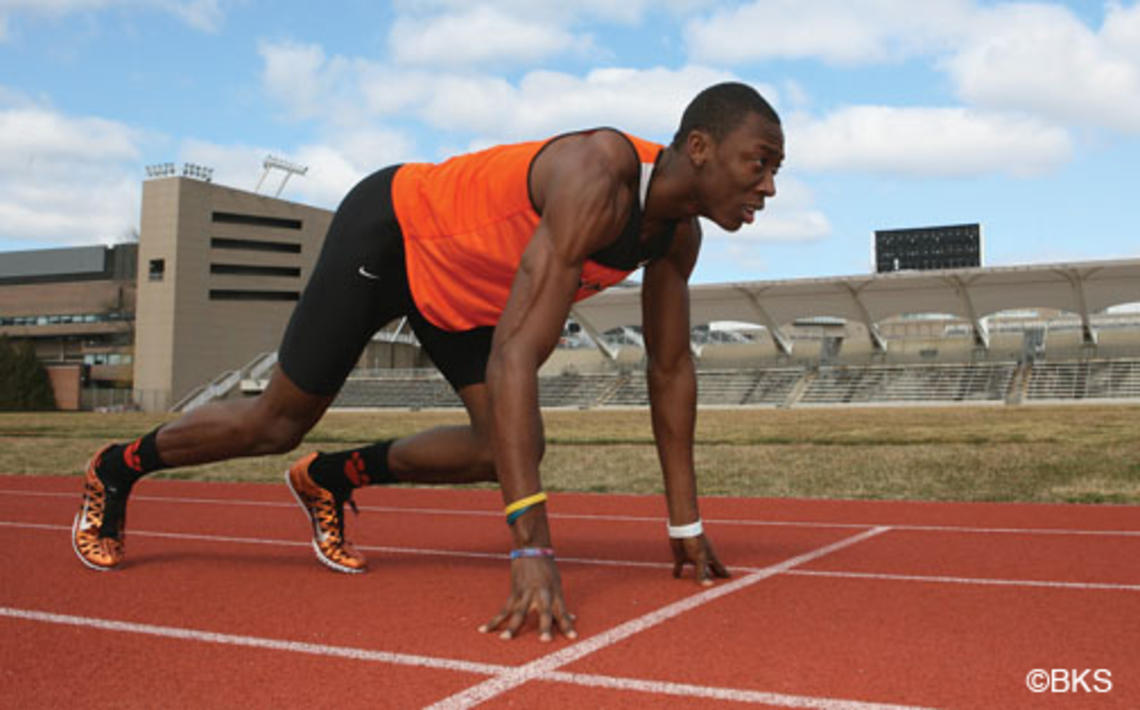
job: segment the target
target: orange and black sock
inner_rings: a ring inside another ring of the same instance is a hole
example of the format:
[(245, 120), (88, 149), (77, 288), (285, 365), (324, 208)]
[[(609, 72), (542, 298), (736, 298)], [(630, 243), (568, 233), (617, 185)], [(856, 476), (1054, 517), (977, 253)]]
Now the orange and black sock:
[(156, 443), (158, 427), (135, 441), (111, 446), (101, 458), (97, 470), (104, 482), (129, 489), (139, 479), (145, 475), (168, 467), (159, 454)]
[(369, 485), (384, 485), (399, 482), (390, 470), (387, 461), (388, 451), (394, 440), (386, 440), (367, 446), (340, 452), (319, 454), (310, 466), (309, 473), (316, 484), (332, 492), (337, 499), (347, 499), (354, 489)]

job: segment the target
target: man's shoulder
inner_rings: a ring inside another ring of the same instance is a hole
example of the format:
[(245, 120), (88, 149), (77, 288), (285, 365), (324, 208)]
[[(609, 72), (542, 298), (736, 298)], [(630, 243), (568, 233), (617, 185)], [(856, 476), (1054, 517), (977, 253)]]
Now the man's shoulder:
[(638, 174), (640, 161), (635, 147), (630, 138), (625, 134), (614, 129), (597, 129), (577, 134), (569, 140), (560, 141), (559, 151), (551, 151), (553, 172), (573, 171), (573, 172), (586, 171), (595, 175), (608, 175), (619, 181), (624, 182)]

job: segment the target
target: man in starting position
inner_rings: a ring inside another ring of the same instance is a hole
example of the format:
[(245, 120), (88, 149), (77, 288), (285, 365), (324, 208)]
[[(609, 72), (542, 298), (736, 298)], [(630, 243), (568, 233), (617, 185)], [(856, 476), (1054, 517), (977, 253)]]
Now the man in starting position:
[(126, 504), (134, 482), (159, 469), (293, 450), (324, 413), (374, 332), (395, 318), (406, 315), (422, 345), (463, 401), (471, 422), (338, 453), (311, 453), (292, 464), (286, 482), (310, 519), (317, 559), (340, 573), (364, 572), (367, 561), (344, 537), (343, 509), (356, 487), (404, 482), (418, 484), (499, 481), (512, 537), (510, 598), (480, 632), (502, 627), (504, 639), (517, 636), (532, 608), (538, 612), (540, 640), (551, 641), (554, 627), (574, 639), (574, 617), (565, 605), (538, 474), (545, 438), (538, 400), (538, 370), (557, 344), (573, 303), (619, 282), (643, 265), (643, 327), (653, 430), (664, 479), (675, 575), (691, 563), (701, 584), (728, 575), (700, 526), (693, 456), (697, 380), (690, 350), (688, 283), (701, 243), (699, 215), (732, 232), (749, 222), (775, 192), (774, 177), (785, 152), (779, 116), (753, 88), (729, 82), (705, 89), (689, 104), (672, 143), (666, 147), (608, 128), (569, 133), (544, 141), (500, 146), (437, 164), (407, 164), (380, 170), (357, 185), (338, 208), (309, 282), (289, 322), (279, 352), (279, 365), (265, 391), (255, 398), (220, 402), (194, 410), (130, 443), (105, 445), (88, 464), (82, 506), (73, 526), (73, 549), (86, 566), (107, 571), (122, 563)]

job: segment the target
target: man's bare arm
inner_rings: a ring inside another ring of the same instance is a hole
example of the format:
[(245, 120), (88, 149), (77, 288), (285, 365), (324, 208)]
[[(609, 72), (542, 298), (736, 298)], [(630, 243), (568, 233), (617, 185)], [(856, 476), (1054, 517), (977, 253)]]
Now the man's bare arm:
[[(583, 140), (576, 145), (564, 147), (554, 163), (545, 167), (540, 188), (543, 216), (525, 252), (505, 308), (496, 328), (486, 375), (494, 429), (495, 463), (505, 504), (527, 497), (540, 489), (539, 465), (544, 445), (538, 398), (537, 370), (556, 345), (579, 285), (582, 266), (588, 255), (616, 237), (631, 209), (632, 193), (620, 162), (611, 161), (612, 149)], [(512, 593), (505, 608), (480, 630), (495, 629), (506, 620), (505, 638), (516, 636), (532, 606), (539, 610), (540, 638), (550, 640), (553, 619), (567, 636), (573, 636), (573, 618), (566, 609), (556, 566), (548, 557), (512, 560)], [(515, 547), (550, 547), (551, 539), (544, 506), (535, 506), (517, 519), (511, 529)]]
[[(697, 390), (695, 368), (691, 353), (688, 280), (696, 261), (701, 235), (698, 221), (679, 224), (670, 253), (647, 267), (642, 292), (643, 330), (648, 360), (647, 370), (653, 430), (663, 474), (670, 525), (681, 526), (700, 520), (693, 452)], [(713, 552), (704, 535), (682, 540), (672, 540), (676, 577), (687, 562), (696, 565), (698, 582), (710, 583), (710, 576), (728, 577), (728, 573)]]

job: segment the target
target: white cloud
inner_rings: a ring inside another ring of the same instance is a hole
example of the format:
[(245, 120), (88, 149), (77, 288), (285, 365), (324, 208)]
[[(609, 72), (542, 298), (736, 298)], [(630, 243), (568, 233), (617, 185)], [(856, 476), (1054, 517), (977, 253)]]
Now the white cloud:
[(73, 118), (64, 116), (43, 108), (24, 107), (8, 109), (0, 112), (0, 164), (8, 167), (23, 166), (33, 168), (38, 161), (50, 164), (78, 157), (87, 162), (136, 160), (139, 156), (137, 144), (138, 134), (122, 124), (94, 117)]
[(1030, 117), (957, 108), (901, 108), (881, 106), (857, 106), (841, 109), (821, 119), (798, 114), (788, 117), (786, 124), (788, 162), (799, 168), (811, 170), (861, 171), (919, 176), (968, 176), (992, 173), (1004, 173), (1021, 176), (1043, 173), (1067, 161), (1073, 149), (1067, 131)]
[(262, 42), (259, 46), (259, 53), (263, 59), (262, 85), (269, 97), (278, 101), (295, 117), (303, 118), (321, 115), (326, 106), (326, 96), (335, 92), (331, 85), (336, 83), (334, 75), (338, 71), (331, 67), (322, 48), (318, 45)]
[(896, 62), (917, 57), (926, 58), (947, 73), (958, 95), (971, 106), (1030, 113), (1044, 120), (1082, 126), (1104, 127), (1126, 133), (1140, 133), (1140, 4), (1108, 3), (1103, 26), (1093, 29), (1067, 7), (1059, 3), (1029, 2), (982, 3), (978, 0), (928, 0), (918, 3), (907, 0), (762, 0), (691, 20), (686, 27), (686, 40), (692, 60), (730, 65), (774, 59), (813, 59), (846, 66)]
[(1095, 32), (1063, 7), (1036, 5), (1002, 5), (978, 16), (977, 28), (967, 43), (944, 64), (963, 99), (980, 106), (1027, 111), (1072, 123), (1105, 127), (1128, 133), (1140, 133), (1140, 4), (1126, 10), (1116, 6), (1109, 10), (1100, 32)]
[(1129, 8), (1125, 8), (1115, 1), (1108, 5), (1108, 11), (1102, 31), (1104, 41), (1109, 50), (1128, 57), (1134, 62), (1140, 63), (1140, 4), (1134, 4)]
[(0, 12), (23, 11), (35, 11), (40, 13), (58, 16), (78, 11), (103, 8), (124, 0), (0, 0)]
[(925, 0), (921, 4), (908, 0), (758, 0), (749, 4), (716, 12), (710, 16), (691, 20), (686, 27), (686, 40), (691, 54), (696, 61), (737, 63), (778, 58), (794, 59), (817, 58), (830, 63), (847, 65), (879, 62), (896, 59), (917, 52), (927, 52), (947, 46), (965, 29), (973, 3), (968, 0)]
[[(339, 133), (322, 143), (302, 145), (283, 156), (279, 149), (244, 145), (224, 145), (193, 139), (182, 142), (179, 162), (192, 162), (214, 168), (214, 182), (252, 192), (262, 178), (264, 157), (273, 154), (309, 168), (305, 176), (291, 176), (280, 198), (333, 209), (358, 181), (375, 170), (409, 158), (413, 150), (413, 143), (408, 137), (396, 131), (381, 129), (364, 129), (356, 132)], [(274, 195), (285, 176), (280, 171), (272, 171), (265, 179), (259, 192)]]
[[(473, 142), (532, 139), (568, 130), (610, 125), (664, 141), (672, 137), (683, 109), (696, 93), (714, 83), (733, 78), (730, 73), (704, 67), (629, 69), (615, 68), (594, 70), (583, 76), (551, 71), (532, 71), (514, 83), (496, 75), (413, 70), (355, 58), (326, 55), (320, 46), (285, 43), (262, 43), (260, 50), (265, 62), (263, 81), (267, 94), (279, 101), (296, 118), (314, 118), (324, 123), (362, 127), (378, 119), (417, 117), (431, 129), (471, 136)], [(761, 91), (775, 101), (776, 90), (760, 85)]]
[(210, 33), (215, 33), (219, 31), (224, 21), (225, 14), (221, 6), (221, 0), (190, 0), (182, 2), (165, 0), (158, 4), (158, 7), (165, 9), (193, 28)]
[(488, 8), (507, 15), (531, 20), (543, 19), (561, 26), (568, 26), (576, 22), (592, 20), (622, 24), (633, 24), (641, 21), (647, 13), (665, 11), (675, 14), (683, 14), (716, 4), (716, 0), (625, 0), (621, 3), (610, 0), (577, 0), (573, 2), (535, 2), (531, 0), (482, 0), (474, 4), (470, 0), (397, 0), (393, 5), (404, 16), (428, 16), (434, 13), (462, 12), (472, 7)]
[(72, 117), (30, 103), (27, 99), (0, 89), (4, 103), (16, 104), (0, 108), (0, 219), (6, 239), (55, 244), (81, 244), (118, 241), (138, 220), (141, 146), (147, 139), (144, 134), (123, 124), (94, 117)]
[(79, 12), (103, 10), (115, 6), (155, 10), (170, 13), (194, 29), (212, 33), (219, 31), (224, 21), (224, 11), (221, 5), (228, 0), (0, 0), (0, 41), (4, 41), (11, 33), (11, 17), (16, 16), (45, 17), (55, 19)]
[(389, 44), (394, 61), (403, 64), (460, 67), (508, 60), (529, 62), (560, 54), (575, 48), (585, 49), (589, 43), (559, 26), (550, 18), (528, 19), (492, 7), (477, 5), (456, 13), (424, 18), (400, 17), (393, 25), (389, 34)]

